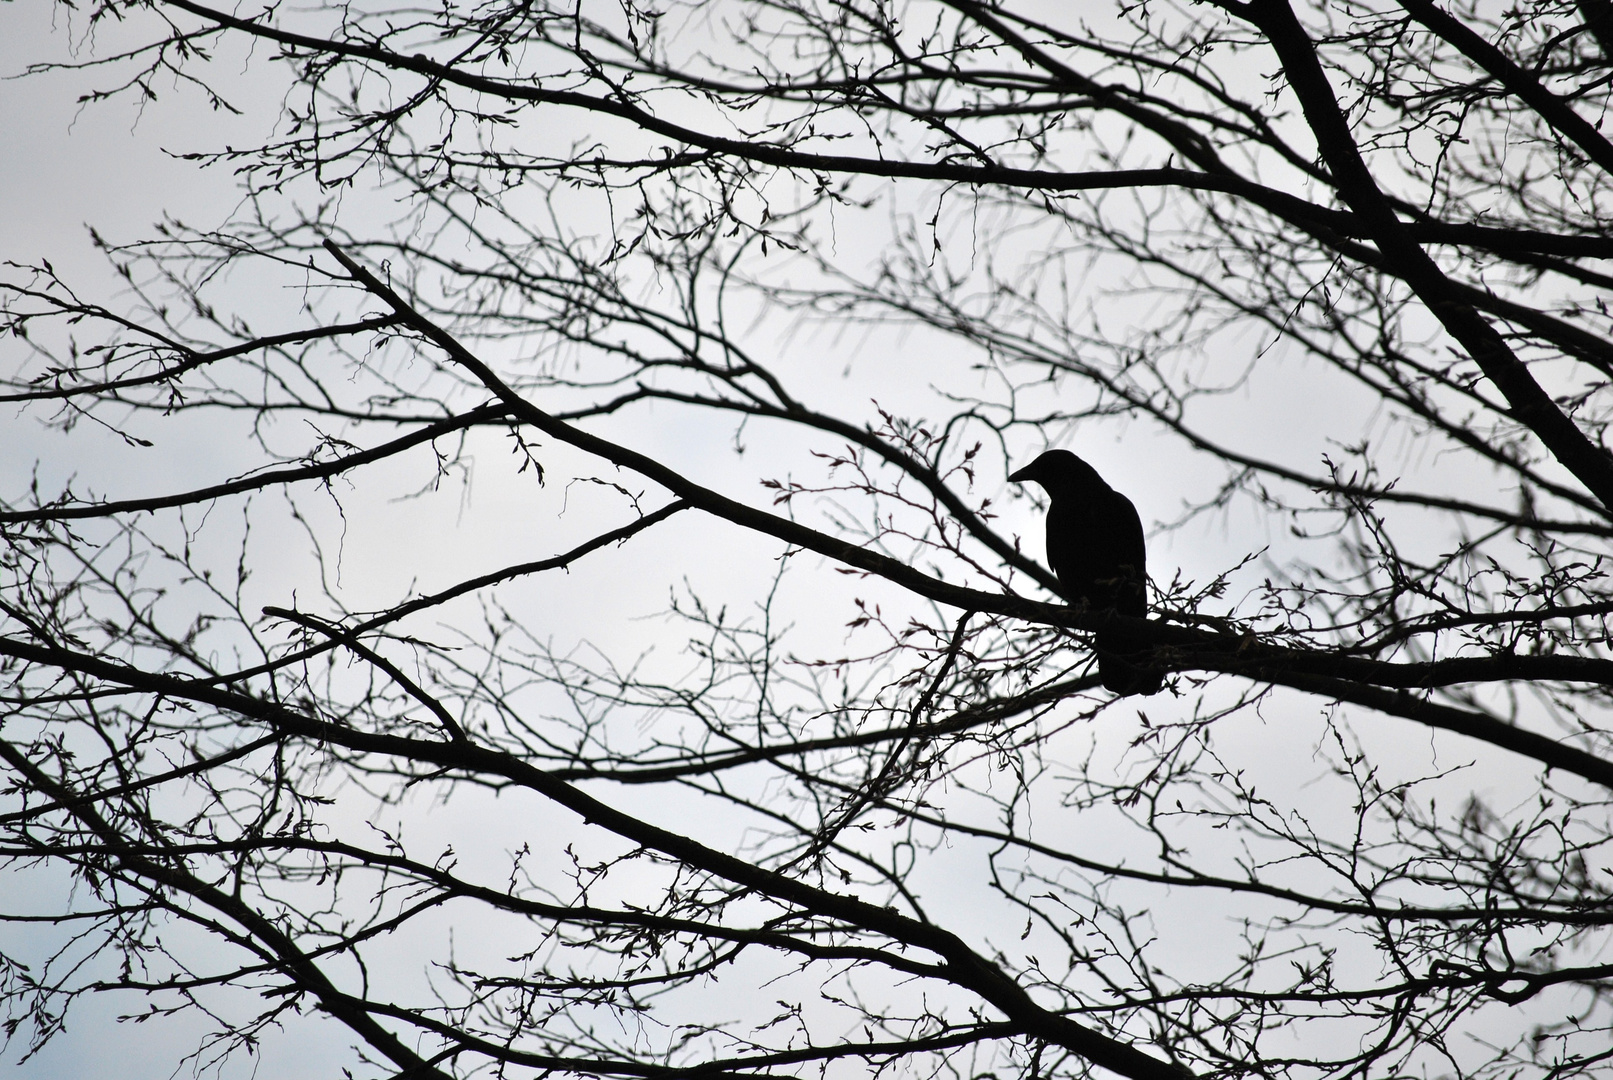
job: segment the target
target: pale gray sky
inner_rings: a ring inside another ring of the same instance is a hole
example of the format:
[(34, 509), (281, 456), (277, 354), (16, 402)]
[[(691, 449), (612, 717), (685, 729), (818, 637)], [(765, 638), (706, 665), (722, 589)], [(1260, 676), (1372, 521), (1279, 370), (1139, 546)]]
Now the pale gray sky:
[[(91, 295), (118, 286), (87, 242), (86, 223), (115, 240), (136, 240), (167, 211), (204, 226), (227, 218), (239, 194), (224, 168), (202, 171), (163, 152), (215, 148), (243, 125), (257, 138), (278, 105), (273, 74), (253, 68), (235, 84), (252, 115), (243, 121), (208, 111), (192, 92), (165, 86), (160, 100), (141, 111), (128, 99), (81, 109), (73, 100), (99, 76), (69, 73), (0, 82), (0, 258), (26, 262), (45, 257)], [(600, 471), (578, 453), (546, 447), (553, 480), (542, 490), (510, 470), (507, 445), (491, 433), (481, 441), (472, 499), (447, 491), (430, 504), (396, 501), (414, 482), (407, 470), (376, 470), (349, 504), (341, 586), (355, 608), (396, 602), (413, 582), (429, 590), (476, 571), (564, 550), (611, 511), (611, 495), (567, 479)], [(653, 566), (608, 551), (578, 572), (522, 585), (507, 592), (561, 641), (590, 637), (629, 657), (666, 634), (659, 613), (682, 567), (698, 586), (743, 597), (756, 595), (774, 567), (775, 546), (728, 532), (714, 545), (710, 526), (689, 513), (658, 531)], [(14, 492), (37, 458), (48, 477), (88, 473), (106, 495), (131, 495), (209, 483), (230, 474), (234, 447), (218, 445), (207, 427), (165, 429), (148, 455), (107, 454), (116, 439), (83, 425), (67, 440), (23, 420), (0, 418), (0, 482)], [(140, 1080), (168, 1077), (198, 1029), (192, 1022), (111, 1023), (116, 1012), (142, 1010), (142, 1001), (89, 1000), (81, 1003), (65, 1036), (16, 1076), (21, 1080), (59, 1080), (95, 1075)], [(1279, 377), (1253, 384), (1214, 409), (1266, 418), (1244, 448), (1281, 457), (1304, 445), (1319, 455), (1330, 439), (1354, 437), (1370, 404), (1340, 383), (1312, 386), (1316, 371), (1295, 360)], [(424, 848), (454, 844), (465, 861), (495, 866), (522, 831), (557, 845), (585, 831), (573, 820), (518, 798), (500, 801), (473, 795), (409, 820)], [(1146, 522), (1174, 517), (1188, 491), (1218, 479), (1195, 460), (1165, 460), (1137, 448), (1167, 445), (1135, 424), (1119, 438), (1109, 430), (1078, 448), (1138, 504)], [(726, 426), (655, 415), (635, 432), (637, 449), (678, 457), (705, 482), (760, 505), (768, 501), (755, 476), (792, 470), (730, 455)], [(1200, 578), (1273, 541), (1269, 524), (1242, 510), (1156, 541), (1151, 560), (1155, 577), (1169, 578), (1177, 566)], [(30, 62), (89, 54), (66, 20), (44, 3), (0, 3), (0, 75), (14, 75)], [(883, 349), (900, 359), (848, 383), (826, 378), (817, 389), (826, 400), (894, 395), (919, 386), (937, 358), (926, 352), (908, 366), (898, 334), (842, 342), (826, 331), (794, 348), (857, 351), (864, 366)], [(1227, 734), (1227, 746), (1271, 767), (1270, 787), (1297, 789), (1323, 769), (1301, 737), (1250, 716)], [(350, 1040), (332, 1024), (302, 1020), (293, 1036), (266, 1045), (258, 1080), (330, 1075)], [(261, 603), (285, 603), (306, 579), (307, 566), (294, 540), (273, 534), (259, 543), (282, 544), (255, 584)], [(845, 613), (820, 600), (848, 589), (838, 575), (801, 573), (791, 584), (800, 611), (814, 594), (828, 635)], [(1000, 504), (1006, 522), (1040, 555), (1040, 523), (1023, 500)], [(678, 808), (680, 823), (708, 838), (731, 826), (712, 809)], [(751, 988), (740, 980), (713, 992), (712, 1008), (741, 1010)], [(1214, 946), (1190, 922), (1160, 929), (1181, 935), (1180, 952)], [(1430, 742), (1397, 722), (1369, 737)], [(1278, 695), (1270, 713), (1289, 705), (1313, 716), (1321, 704)], [(983, 899), (961, 889), (939, 890), (960, 911)], [(946, 852), (924, 871), (939, 880), (960, 852)], [(465, 947), (474, 947), (477, 926), (456, 926)], [(625, 806), (652, 795), (612, 793)], [(1493, 754), (1484, 768), (1505, 769), (1506, 761)], [(393, 957), (403, 979), (409, 957)], [(245, 1062), (224, 1075), (247, 1075)]]

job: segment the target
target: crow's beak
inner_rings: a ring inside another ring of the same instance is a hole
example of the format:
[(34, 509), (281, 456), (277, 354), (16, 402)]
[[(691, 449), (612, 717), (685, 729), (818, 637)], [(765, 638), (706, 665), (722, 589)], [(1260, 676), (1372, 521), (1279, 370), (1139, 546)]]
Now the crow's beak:
[(1010, 482), (1022, 483), (1033, 479), (1032, 471), (1034, 467), (1029, 465), (1009, 475), (1006, 479)]

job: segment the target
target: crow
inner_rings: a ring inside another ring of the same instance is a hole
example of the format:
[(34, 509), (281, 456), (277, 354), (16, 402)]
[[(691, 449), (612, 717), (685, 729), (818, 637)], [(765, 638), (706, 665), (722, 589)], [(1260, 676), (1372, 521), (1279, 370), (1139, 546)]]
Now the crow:
[[(1145, 539), (1138, 513), (1130, 500), (1109, 486), (1089, 464), (1068, 450), (1050, 450), (1007, 478), (1014, 483), (1039, 482), (1050, 498), (1045, 531), (1047, 558), (1066, 600), (1095, 612), (1109, 611), (1138, 618), (1148, 615)], [(1098, 632), (1094, 642), (1102, 684), (1117, 695), (1151, 695), (1161, 690), (1161, 673), (1140, 668), (1130, 659), (1147, 650), (1147, 644), (1120, 630)]]

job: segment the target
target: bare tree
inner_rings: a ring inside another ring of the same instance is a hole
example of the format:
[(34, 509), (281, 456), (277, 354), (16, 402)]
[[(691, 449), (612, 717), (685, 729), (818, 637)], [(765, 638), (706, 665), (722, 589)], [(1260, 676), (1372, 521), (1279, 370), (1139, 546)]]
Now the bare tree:
[[(7, 407), (89, 447), (71, 482), (7, 475), (3, 600), (6, 917), (32, 930), (3, 969), (11, 1053), (25, 1058), (63, 1030), (82, 996), (106, 991), (151, 1023), (186, 1012), (206, 1019), (194, 1066), (224, 1070), (333, 1020), (369, 1075), (760, 1075), (1550, 1077), (1590, 1074), (1613, 1058), (1607, 541), (1613, 534), (1608, 287), (1613, 7), (1583, 3), (1145, 3), (1079, 10), (1021, 3), (745, 0), (216, 8), (194, 0), (96, 0), (58, 7), (64, 34), (95, 45), (68, 62), (92, 101), (194, 94), (226, 115), (275, 77), (285, 96), (271, 131), (243, 118), (219, 146), (177, 148), (244, 185), (242, 211), (218, 229), (172, 219), (146, 238), (103, 243), (127, 288), (87, 299), (47, 263), (6, 267)], [(1150, 618), (1065, 606), (1040, 558), (1040, 509), (1003, 477), (1053, 444), (1090, 454), (1152, 523)], [(1090, 641), (1105, 628), (1147, 644), (1168, 693), (1118, 700), (1099, 686)], [(517, 497), (463, 532), (451, 560), (416, 555), (491, 485)], [(193, 440), (198, 478), (150, 476), (139, 455), (157, 440)], [(343, 547), (398, 492), (386, 543)], [(443, 844), (430, 822), (471, 805), (480, 824)], [(348, 582), (378, 550), (395, 556), (379, 586)], [(487, 522), (527, 554), (498, 562)]]

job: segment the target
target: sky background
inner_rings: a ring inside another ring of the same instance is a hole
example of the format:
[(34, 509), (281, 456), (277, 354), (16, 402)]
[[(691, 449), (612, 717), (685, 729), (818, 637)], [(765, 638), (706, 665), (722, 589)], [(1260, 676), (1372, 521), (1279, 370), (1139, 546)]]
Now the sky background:
[[(82, 108), (74, 99), (94, 80), (79, 72), (12, 78), (30, 63), (90, 55), (81, 30), (44, 2), (0, 3), (0, 201), (0, 258), (26, 263), (46, 258), (89, 297), (109, 300), (120, 286), (88, 239), (87, 225), (116, 242), (137, 239), (167, 212), (198, 226), (220, 223), (236, 208), (240, 193), (225, 169), (201, 170), (170, 155), (225, 143), (240, 127), (259, 133), (278, 110), (277, 73), (247, 67), (238, 84), (244, 120), (210, 112), (193, 95), (162, 87), (162, 100), (141, 110), (127, 99)], [(598, 474), (597, 466), (560, 447), (544, 448), (553, 479), (541, 489), (509, 467), (507, 448), (490, 434), (479, 443), (471, 492), (447, 490), (425, 503), (400, 499), (417, 480), (409, 468), (373, 470), (352, 500), (339, 585), (356, 608), (392, 603), (413, 583), (427, 591), (472, 572), (560, 551), (587, 535), (615, 498), (595, 485), (570, 481)], [(256, 459), (205, 422), (163, 430), (151, 450), (132, 456), (115, 436), (85, 424), (65, 439), (14, 416), (0, 418), (0, 474), (9, 495), (19, 490), (35, 463), (48, 481), (83, 474), (99, 493), (115, 497), (186, 488), (221, 479)], [(660, 613), (679, 582), (663, 580), (647, 593), (630, 554), (605, 552), (580, 573), (517, 585), (510, 594), (568, 640), (595, 639), (628, 656), (645, 647), (677, 648)], [(139, 1002), (91, 998), (79, 1004), (66, 1034), (13, 1076), (26, 1080), (104, 1075), (136, 1080), (169, 1076), (198, 1029), (192, 1020), (113, 1024), (110, 1018)], [(1252, 385), (1225, 406), (1265, 417), (1247, 448), (1283, 456), (1302, 444), (1325, 450), (1330, 431), (1352, 431), (1370, 404), (1341, 387), (1298, 393), (1308, 375), (1297, 358), (1288, 378)], [(1154, 452), (1169, 445), (1138, 425), (1084, 440), (1077, 448), (1138, 505), (1146, 525), (1180, 514), (1185, 494), (1218, 479), (1198, 462)], [(685, 569), (691, 588), (751, 597), (763, 588), (773, 565), (769, 545), (736, 536), (714, 551), (710, 530), (688, 514), (657, 530), (656, 559)], [(1152, 540), (1153, 576), (1167, 579), (1176, 568), (1201, 579), (1284, 537), (1270, 522), (1242, 508)], [(742, 464), (728, 450), (731, 434), (723, 424), (646, 424), (638, 449), (679, 459), (701, 481), (761, 505), (753, 462), (768, 460), (769, 436), (756, 433), (757, 450)], [(889, 362), (902, 343), (895, 336), (843, 337), (824, 329), (798, 334), (790, 348), (845, 356), (857, 372), (855, 394), (894, 394), (936, 356), (921, 349)], [(423, 846), (456, 844), (465, 859), (497, 864), (502, 838), (478, 851), (472, 838), (503, 836), (488, 824), (508, 820), (512, 805), (473, 793), (411, 821)], [(347, 1038), (332, 1025), (309, 1021), (267, 1050), (258, 1078), (322, 1075), (346, 1058)], [(1226, 739), (1272, 765), (1271, 783), (1301, 786), (1322, 769), (1304, 733), (1271, 730), (1255, 717)], [(269, 557), (255, 586), (263, 603), (283, 603), (308, 581), (309, 563), (293, 535), (270, 534), (256, 541)], [(1040, 556), (1040, 522), (1027, 500), (1004, 503), (1005, 530), (1025, 536), (1028, 549)], [(520, 804), (536, 831), (557, 843), (580, 830), (574, 821)], [(1426, 735), (1368, 719), (1360, 725), (1372, 737), (1432, 745)], [(709, 809), (677, 808), (693, 831), (720, 836), (725, 826)], [(712, 1008), (742, 1008), (745, 980), (713, 990)], [(822, 583), (810, 572), (789, 582), (796, 605)], [(828, 402), (847, 392), (845, 380), (826, 379), (816, 390)], [(1276, 701), (1314, 717), (1323, 706), (1279, 694)], [(950, 899), (965, 914), (976, 898), (959, 889)], [(1186, 928), (1178, 955), (1192, 954), (1197, 928)], [(264, 304), (273, 312), (295, 312), (279, 295)], [(649, 795), (622, 792), (612, 797), (625, 807)], [(949, 866), (943, 857), (925, 871), (944, 879)]]

